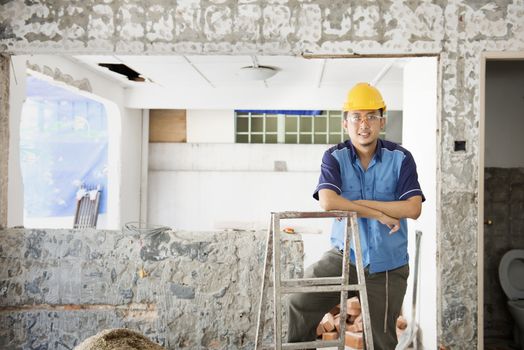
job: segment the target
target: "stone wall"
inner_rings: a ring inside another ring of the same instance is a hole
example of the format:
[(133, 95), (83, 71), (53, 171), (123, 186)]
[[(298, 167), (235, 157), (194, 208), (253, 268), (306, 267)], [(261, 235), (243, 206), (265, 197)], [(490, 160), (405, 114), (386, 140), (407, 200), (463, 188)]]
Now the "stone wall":
[(524, 168), (485, 168), (485, 195), (484, 199), (485, 219), (493, 221), (491, 225), (485, 225), (484, 238), (484, 309), (485, 315), (484, 324), (486, 338), (501, 338), (512, 339), (512, 333), (514, 321), (507, 308), (507, 298), (500, 285), (498, 269), (501, 258), (509, 249), (524, 249), (524, 189)]
[[(104, 329), (118, 327), (127, 327), (137, 330), (170, 349), (253, 349), (259, 294), (266, 242), (264, 232), (167, 232), (148, 237), (126, 232), (85, 230), (31, 230), (11, 229), (0, 231), (0, 335), (0, 349), (71, 349), (86, 338)], [(288, 277), (301, 277), (303, 272), (303, 246), (300, 237), (285, 235), (282, 254), (283, 274)], [(269, 309), (266, 314), (266, 338), (272, 335)]]
[[(74, 3), (65, 0), (49, 2), (38, 1), (6, 0), (0, 4), (0, 52), (21, 53), (70, 53), (205, 54), (274, 54), (295, 55), (304, 53), (338, 55), (357, 54), (414, 54), (427, 53), (439, 55), (441, 67), (439, 84), (438, 159), (437, 239), (438, 273), (438, 342), (453, 349), (470, 349), (478, 343), (477, 269), (479, 151), (480, 143), (479, 124), (480, 72), (481, 56), (484, 51), (524, 51), (524, 3), (520, 0), (497, 0), (489, 2), (473, 0), (415, 0), (411, 1), (395, 0), (361, 1), (303, 0), (186, 0), (137, 2), (128, 0), (115, 0), (104, 3), (93, 1)], [(454, 141), (466, 141), (466, 151), (454, 152)], [(0, 82), (7, 77), (0, 71)]]

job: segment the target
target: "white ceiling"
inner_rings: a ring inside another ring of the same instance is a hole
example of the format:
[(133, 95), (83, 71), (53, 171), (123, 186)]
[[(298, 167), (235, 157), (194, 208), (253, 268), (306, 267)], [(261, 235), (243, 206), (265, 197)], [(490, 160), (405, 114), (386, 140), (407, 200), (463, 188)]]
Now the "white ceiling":
[[(283, 56), (256, 56), (256, 61), (259, 65), (275, 67), (279, 72), (273, 77), (265, 81), (246, 81), (239, 73), (240, 68), (253, 65), (253, 56), (214, 56), (210, 55), (190, 56), (175, 55), (169, 56), (106, 56), (85, 55), (74, 56), (74, 60), (82, 63), (127, 87), (143, 86), (149, 84), (155, 84), (165, 88), (184, 87), (206, 88), (211, 87), (219, 88), (251, 85), (268, 88), (299, 85), (319, 88), (326, 87), (341, 86), (345, 89), (353, 83), (364, 81), (371, 82), (378, 78), (380, 84), (401, 84), (403, 59), (389, 58), (315, 59), (306, 59), (301, 57)], [(98, 66), (98, 63), (123, 63), (139, 73), (149, 81), (144, 83), (128, 81), (126, 77), (110, 71), (106, 68)], [(383, 76), (380, 75), (383, 70), (387, 70)]]
[[(240, 109), (339, 109), (349, 88), (358, 82), (370, 82), (375, 84), (383, 93), (385, 99), (396, 109), (401, 109), (403, 66), (409, 59), (388, 58), (308, 59), (302, 57), (282, 56), (228, 56), (206, 55), (186, 56), (180, 55), (146, 56), (119, 55), (107, 56), (83, 55), (70, 57), (72, 61), (87, 67), (99, 74), (117, 82), (126, 89), (126, 106), (132, 108)], [(269, 66), (279, 70), (276, 75), (264, 81), (248, 81), (239, 74), (241, 67), (253, 66), (255, 62), (262, 66)], [(141, 74), (146, 80), (145, 82), (130, 81), (124, 76), (99, 66), (98, 63), (122, 63)]]

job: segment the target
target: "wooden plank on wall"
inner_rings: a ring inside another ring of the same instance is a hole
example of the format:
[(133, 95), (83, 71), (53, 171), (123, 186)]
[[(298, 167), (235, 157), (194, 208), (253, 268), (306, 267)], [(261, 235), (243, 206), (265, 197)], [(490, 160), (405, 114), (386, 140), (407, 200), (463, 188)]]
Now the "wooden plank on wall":
[(149, 142), (186, 142), (187, 138), (186, 125), (186, 110), (172, 109), (152, 109), (150, 112), (149, 137)]

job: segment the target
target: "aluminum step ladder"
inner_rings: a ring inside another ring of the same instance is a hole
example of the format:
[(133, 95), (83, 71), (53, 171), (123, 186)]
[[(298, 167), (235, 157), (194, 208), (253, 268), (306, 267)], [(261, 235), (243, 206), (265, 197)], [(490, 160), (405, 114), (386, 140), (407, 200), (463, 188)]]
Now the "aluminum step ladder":
[[(256, 350), (271, 348), (276, 350), (287, 349), (295, 349), (337, 347), (341, 350), (345, 349), (346, 312), (348, 291), (359, 291), (364, 330), (366, 349), (373, 350), (373, 343), (368, 302), (358, 226), (356, 213), (344, 211), (330, 211), (328, 212), (272, 212), (268, 232), (262, 284), (258, 313), (255, 346)], [(300, 219), (304, 218), (335, 218), (346, 219), (346, 223), (344, 235), (344, 252), (349, 252), (350, 243), (353, 239), (356, 262), (358, 284), (349, 284), (349, 253), (343, 254), (342, 276), (337, 277), (290, 279), (281, 279), (281, 257), (280, 220), (285, 219)], [(319, 292), (340, 292), (340, 327), (341, 331), (338, 339), (326, 341), (318, 340), (314, 341), (291, 343), (282, 343), (282, 317), (281, 313), (282, 303), (281, 298), (283, 294), (298, 293), (316, 293)], [(269, 280), (271, 265), (273, 270), (274, 345), (262, 345), (265, 317), (265, 309), (269, 285)]]

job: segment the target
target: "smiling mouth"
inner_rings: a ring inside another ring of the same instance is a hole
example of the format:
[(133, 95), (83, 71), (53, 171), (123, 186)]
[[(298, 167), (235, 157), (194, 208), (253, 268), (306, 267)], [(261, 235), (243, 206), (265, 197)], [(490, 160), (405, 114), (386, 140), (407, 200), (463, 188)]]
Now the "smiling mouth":
[(371, 134), (371, 132), (367, 131), (362, 131), (357, 134), (360, 136), (365, 137), (369, 137)]

